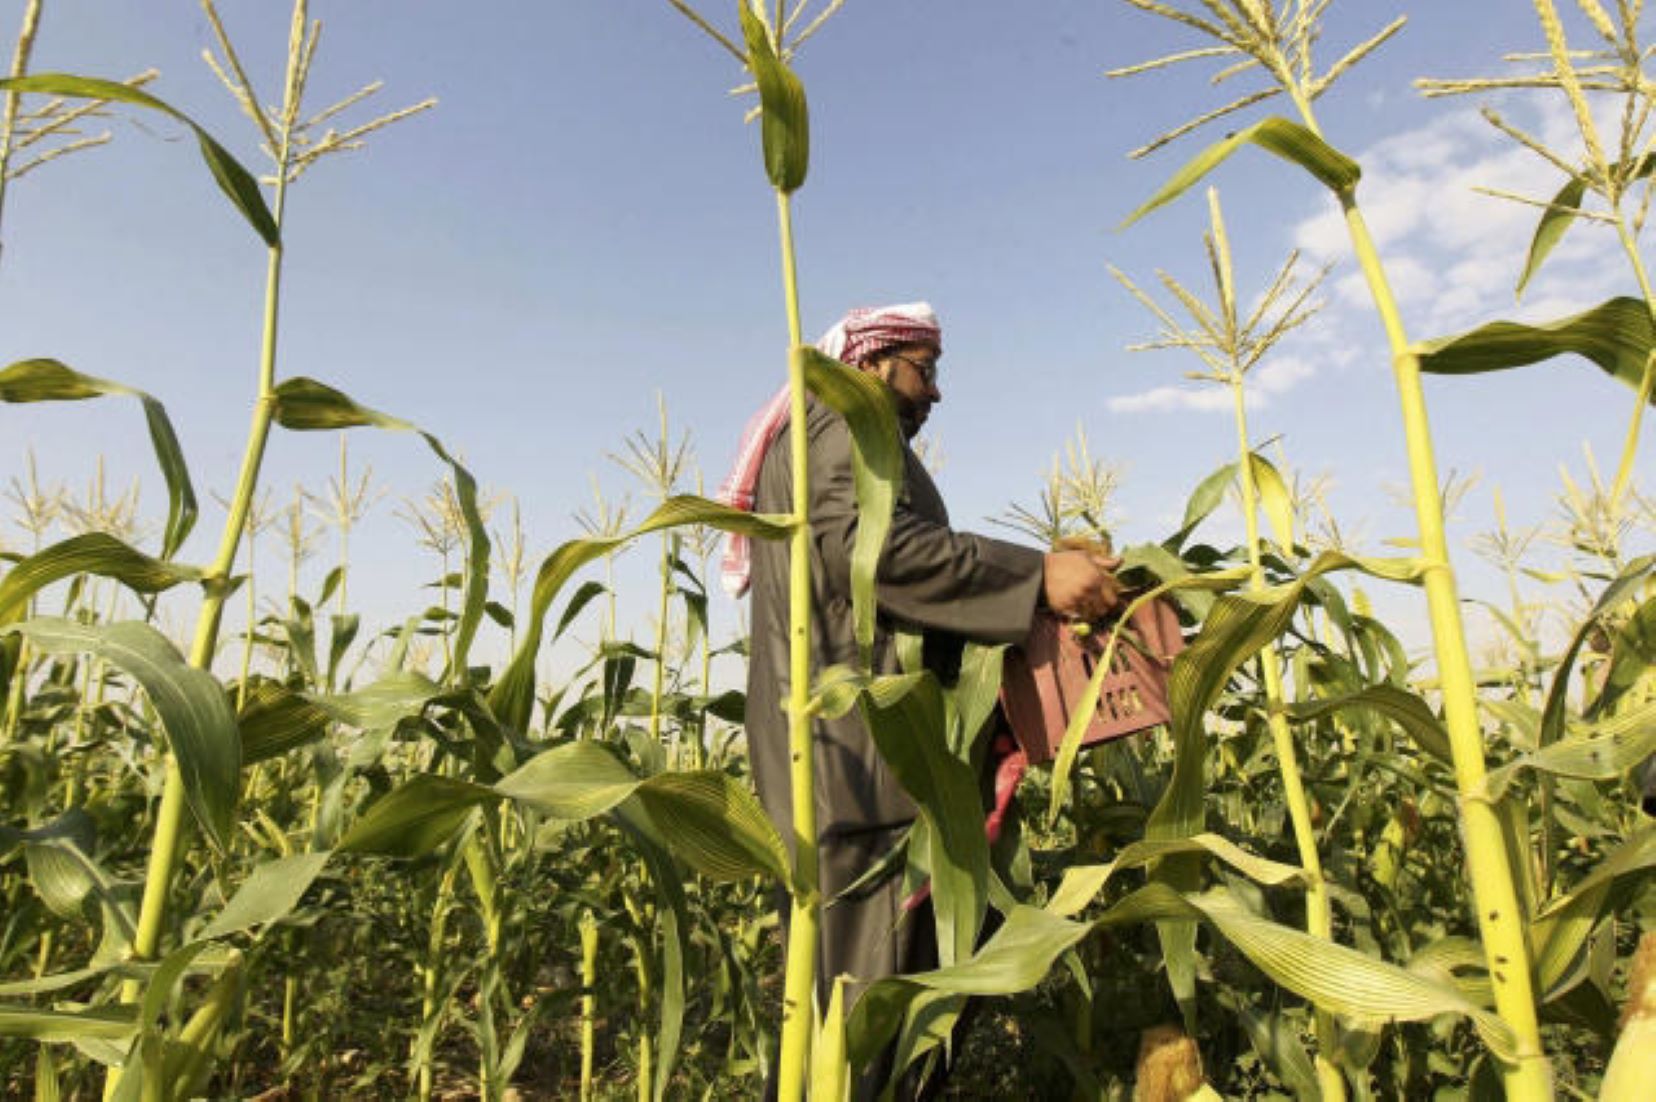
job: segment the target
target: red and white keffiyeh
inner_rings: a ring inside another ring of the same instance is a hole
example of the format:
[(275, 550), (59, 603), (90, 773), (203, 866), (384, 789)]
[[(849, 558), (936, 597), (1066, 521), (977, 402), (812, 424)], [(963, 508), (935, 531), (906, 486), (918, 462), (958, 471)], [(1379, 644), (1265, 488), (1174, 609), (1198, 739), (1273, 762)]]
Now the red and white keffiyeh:
[[(918, 302), (875, 308), (855, 308), (824, 334), (815, 347), (825, 355), (858, 367), (888, 348), (906, 344), (929, 344), (941, 351), (941, 327), (930, 304)], [(769, 447), (789, 418), (790, 389), (785, 385), (750, 418), (744, 430), (733, 467), (717, 493), (719, 502), (747, 512), (754, 508), (759, 473)], [(751, 580), (751, 545), (749, 536), (730, 534), (721, 567), (723, 589), (738, 598), (746, 594)]]

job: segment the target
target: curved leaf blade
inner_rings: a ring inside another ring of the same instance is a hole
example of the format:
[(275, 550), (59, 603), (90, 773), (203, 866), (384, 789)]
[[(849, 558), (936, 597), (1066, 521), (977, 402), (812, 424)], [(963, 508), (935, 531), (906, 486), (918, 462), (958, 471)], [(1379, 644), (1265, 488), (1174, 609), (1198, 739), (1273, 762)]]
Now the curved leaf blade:
[(851, 587), (855, 635), (865, 665), (871, 661), (877, 607), (875, 593), (877, 567), (891, 524), (893, 510), (904, 479), (904, 451), (895, 413), (886, 385), (872, 375), (832, 359), (806, 345), (795, 352), (803, 356), (806, 386), (848, 423), (853, 445), (852, 465), (858, 516), (851, 561)]
[(747, 63), (757, 82), (761, 106), (761, 139), (767, 176), (774, 188), (785, 194), (798, 189), (805, 181), (809, 159), (809, 130), (807, 105), (803, 85), (785, 62), (778, 57), (764, 23), (747, 3), (738, 4), (743, 34), (748, 48)]
[(1189, 160), (1148, 200), (1127, 217), (1120, 228), (1125, 228), (1186, 192), (1243, 145), (1251, 143), (1301, 167), (1337, 194), (1354, 188), (1361, 175), (1360, 166), (1302, 125), (1278, 116), (1271, 116), (1223, 138)]
[(1647, 306), (1640, 300), (1622, 295), (1583, 312), (1537, 326), (1500, 319), (1467, 332), (1417, 344), (1414, 349), (1424, 372), (1453, 375), (1476, 374), (1524, 366), (1569, 353), (1581, 355), (1636, 391), (1640, 390), (1647, 360), (1656, 350), (1656, 329)]
[(205, 573), (198, 568), (152, 558), (107, 533), (93, 532), (68, 538), (22, 560), (0, 579), (0, 626), (12, 622), (24, 613), (32, 596), (54, 582), (81, 574), (91, 574), (116, 580), (138, 593), (148, 595), (163, 592), (181, 583), (202, 581)]
[(131, 622), (92, 626), (60, 619), (38, 618), (3, 629), (21, 634), (44, 653), (90, 653), (123, 670), (142, 686), (160, 719), (184, 783), (185, 799), (212, 845), (222, 852), (232, 831), (239, 786), (241, 742), (233, 710), (223, 688), (211, 674), (189, 665), (168, 639), (148, 624)]
[(194, 133), (202, 156), (220, 189), (270, 248), (280, 248), (280, 232), (265, 202), (256, 179), (201, 127), (187, 116), (163, 101), (137, 88), (115, 81), (56, 73), (42, 73), (0, 80), (0, 91), (42, 94), (122, 102), (159, 111), (187, 125)]

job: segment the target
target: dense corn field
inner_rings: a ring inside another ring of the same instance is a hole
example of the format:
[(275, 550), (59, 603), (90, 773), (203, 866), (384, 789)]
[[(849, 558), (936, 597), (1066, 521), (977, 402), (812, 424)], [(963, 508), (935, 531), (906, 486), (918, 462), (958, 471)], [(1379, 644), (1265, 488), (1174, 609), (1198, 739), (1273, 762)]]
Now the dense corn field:
[[(739, 686), (745, 639), (715, 631), (717, 554), (724, 535), (803, 542), (808, 514), (749, 514), (705, 497), (688, 437), (668, 424), (623, 439), (610, 457), (645, 510), (568, 488), (586, 533), (536, 561), (516, 512), (467, 465), (463, 440), (438, 435), (283, 366), (280, 326), (288, 191), (329, 155), (417, 130), (430, 100), (379, 113), (363, 105), (377, 85), (328, 105), (306, 98), (320, 27), (296, 0), (288, 43), (236, 41), (206, 0), (210, 64), (246, 115), (246, 134), (208, 134), (156, 78), (37, 72), (30, 51), (51, 0), (25, 0), (0, 131), (0, 187), (93, 146), (86, 120), (125, 113), (177, 131), (176, 172), (208, 172), (266, 260), (255, 406), (216, 538), (196, 532), (200, 490), (163, 395), (81, 372), (46, 351), (0, 369), (0, 418), (23, 418), (34, 403), (94, 400), (142, 411), (156, 464), (68, 494), (24, 452), (5, 448), (11, 512), (0, 536), (0, 1096), (42, 1098), (717, 1098), (840, 1099), (886, 1044), (957, 1097), (1640, 1098), (1656, 1067), (1656, 828), (1656, 511), (1639, 486), (1643, 417), (1656, 395), (1656, 299), (1642, 258), (1656, 138), (1639, 0), (1535, 0), (1542, 48), (1523, 77), (1421, 81), (1430, 97), (1530, 88), (1558, 99), (1579, 131), (1562, 152), (1490, 112), (1495, 127), (1558, 169), (1558, 192), (1537, 197), (1519, 295), (1567, 233), (1625, 272), (1626, 294), (1549, 323), (1500, 320), (1452, 336), (1410, 334), (1360, 203), (1362, 168), (1318, 122), (1324, 96), (1399, 30), (1394, 22), (1334, 58), (1312, 58), (1329, 0), (1124, 0), (1144, 23), (1170, 22), (1181, 48), (1110, 74), (1155, 83), (1206, 63), (1258, 86), (1135, 152), (1146, 156), (1218, 119), (1234, 130), (1186, 159), (1127, 221), (1205, 200), (1205, 231), (1188, 244), (1205, 282), (1114, 269), (1150, 335), (1232, 410), (1233, 435), (1200, 440), (1213, 472), (1190, 489), (1176, 529), (1124, 547), (1108, 524), (1119, 474), (1080, 432), (1001, 522), (1039, 546), (1114, 545), (1133, 602), (1171, 601), (1187, 643), (1169, 671), (1170, 723), (1123, 740), (1081, 747), (1082, 708), (1055, 761), (1023, 778), (1016, 811), (991, 845), (974, 813), (1004, 648), (968, 645), (957, 680), (843, 667), (791, 683), (792, 738), (808, 763), (811, 717), (853, 711), (912, 756), (898, 772), (921, 814), (884, 872), (929, 885), (946, 965), (812, 1008), (815, 929), (824, 906), (814, 861), (796, 861), (752, 793)], [(1251, 374), (1286, 337), (1319, 326), (1323, 275), (1293, 255), (1266, 273), (1234, 262), (1226, 224), (1262, 216), (1219, 198), (1229, 157), (1251, 145), (1326, 189), (1391, 358), (1414, 525), (1380, 556), (1355, 551), (1290, 460), (1249, 428)], [(777, 213), (789, 347), (776, 349), (776, 376), (843, 413), (854, 437), (860, 519), (852, 582), (860, 623), (874, 623), (876, 562), (904, 469), (897, 425), (881, 384), (807, 346), (800, 322), (793, 198), (808, 182), (811, 117), (795, 61), (826, 20), (854, 36), (869, 5), (667, 2), (652, 14), (730, 61)], [(1567, 482), (1547, 535), (1505, 524), (1453, 549), (1421, 375), (1472, 375), (1498, 389), (1510, 367), (1586, 359), (1622, 384), (1623, 447), (1607, 475)], [(400, 508), (432, 584), (382, 623), (362, 615), (351, 536), (384, 492), (352, 448), (363, 429), (409, 434), (436, 487)], [(278, 501), (266, 450), (287, 432), (339, 456), (337, 474)], [(1395, 588), (1426, 610), (1422, 639), (1384, 621), (1371, 594)], [(1476, 553), (1496, 588), (1474, 593), (1456, 573)], [(165, 497), (164, 517), (141, 511), (133, 478)], [(1494, 642), (1468, 642), (1474, 601)], [(1110, 646), (1133, 647), (1132, 633), (1103, 624)]]

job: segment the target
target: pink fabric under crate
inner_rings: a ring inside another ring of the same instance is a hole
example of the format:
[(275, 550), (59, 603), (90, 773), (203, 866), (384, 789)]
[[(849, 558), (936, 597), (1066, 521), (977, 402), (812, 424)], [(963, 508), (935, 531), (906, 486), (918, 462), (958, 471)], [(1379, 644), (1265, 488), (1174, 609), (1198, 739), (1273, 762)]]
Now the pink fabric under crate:
[[(1037, 615), (1024, 645), (1007, 650), (1000, 698), (1013, 734), (1033, 765), (1049, 761), (1056, 757), (1076, 702), (1082, 696), (1098, 664), (1115, 621), (1096, 624), (1088, 634), (1078, 635), (1071, 625), (1042, 610)], [(1170, 721), (1166, 673), (1185, 643), (1175, 610), (1164, 598), (1146, 603), (1135, 612), (1117, 644), (1110, 671), (1103, 680), (1097, 708), (1081, 742), (1087, 746), (1132, 734)]]

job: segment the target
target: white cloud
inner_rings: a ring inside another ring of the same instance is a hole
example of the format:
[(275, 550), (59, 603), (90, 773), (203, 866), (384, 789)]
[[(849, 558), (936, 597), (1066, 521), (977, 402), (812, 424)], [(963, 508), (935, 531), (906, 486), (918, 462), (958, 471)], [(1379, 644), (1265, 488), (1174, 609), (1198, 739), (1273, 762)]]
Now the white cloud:
[(1195, 389), (1172, 386), (1161, 386), (1135, 394), (1112, 397), (1107, 401), (1107, 408), (1114, 413), (1162, 412), (1184, 410), (1208, 412), (1230, 410), (1232, 401), (1228, 391), (1216, 386)]

